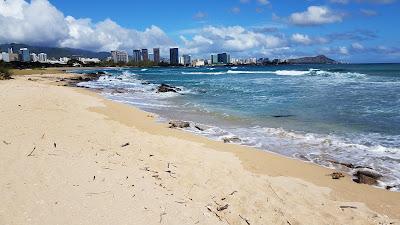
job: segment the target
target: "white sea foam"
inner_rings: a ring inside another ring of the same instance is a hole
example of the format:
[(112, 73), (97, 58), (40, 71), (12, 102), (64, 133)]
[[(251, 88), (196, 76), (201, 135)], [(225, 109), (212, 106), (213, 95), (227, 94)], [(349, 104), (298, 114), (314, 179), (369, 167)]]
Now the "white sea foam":
[(276, 75), (291, 76), (302, 76), (310, 74), (311, 71), (310, 70), (308, 71), (304, 71), (288, 70), (279, 70), (272, 73), (275, 73)]
[(181, 74), (186, 75), (222, 75), (227, 73), (225, 72), (181, 72)]

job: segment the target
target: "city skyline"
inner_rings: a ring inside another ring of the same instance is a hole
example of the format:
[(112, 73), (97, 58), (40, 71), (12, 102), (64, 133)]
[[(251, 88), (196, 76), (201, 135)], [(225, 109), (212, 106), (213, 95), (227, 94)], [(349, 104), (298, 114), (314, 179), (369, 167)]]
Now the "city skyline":
[[(389, 22), (400, 18), (396, 14), (399, 4), (396, 0), (322, 0), (288, 2), (290, 1), (242, 0), (213, 2), (208, 0), (183, 6), (179, 1), (165, 2), (159, 1), (155, 6), (148, 3), (117, 0), (111, 4), (79, 2), (80, 7), (75, 7), (75, 1), (41, 0), (24, 1), (20, 0), (0, 1), (0, 25), (5, 29), (0, 34), (0, 43), (20, 43), (77, 48), (98, 51), (124, 50), (131, 54), (133, 49), (148, 49), (159, 48), (162, 56), (166, 56), (170, 48), (179, 47), (180, 55), (191, 55), (198, 58), (208, 58), (211, 53), (228, 52), (235, 58), (261, 57), (278, 58), (288, 58), (324, 54), (339, 61), (350, 62), (400, 62), (399, 31), (393, 31)], [(171, 11), (180, 7), (186, 8), (173, 15)], [(139, 9), (137, 13), (130, 13), (132, 9)], [(40, 12), (41, 20), (36, 19)]]

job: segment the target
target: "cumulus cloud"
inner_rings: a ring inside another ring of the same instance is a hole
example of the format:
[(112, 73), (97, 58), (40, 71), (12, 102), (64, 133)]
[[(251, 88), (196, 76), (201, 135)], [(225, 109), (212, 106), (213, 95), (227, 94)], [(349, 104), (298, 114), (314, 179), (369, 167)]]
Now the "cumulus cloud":
[(368, 9), (360, 9), (360, 12), (365, 16), (371, 17), (372, 16), (377, 16), (378, 14), (376, 11)]
[(231, 10), (232, 13), (236, 14), (240, 13), (241, 9), (238, 7), (233, 7)]
[(198, 31), (199, 32), (190, 39), (189, 39), (181, 35), (181, 39), (183, 42), (185, 47), (182, 51), (194, 54), (202, 54), (212, 52), (218, 52), (222, 51), (233, 52), (240, 52), (258, 50), (260, 49), (269, 50), (277, 48), (285, 47), (286, 41), (281, 37), (252, 31), (240, 26), (219, 27), (211, 26), (207, 26)]
[(269, 0), (257, 0), (260, 4), (265, 5), (266, 5), (270, 4)]
[(311, 44), (312, 41), (310, 37), (307, 35), (296, 33), (292, 35), (291, 40), (296, 43), (299, 43), (307, 45)]
[(334, 12), (330, 9), (328, 7), (322, 6), (309, 6), (306, 11), (302, 12), (298, 12), (291, 14), (289, 20), (292, 24), (296, 25), (305, 26), (312, 26), (333, 23), (340, 22), (344, 21), (343, 20), (344, 15), (340, 13)]
[(33, 44), (41, 44), (64, 47), (81, 48), (96, 51), (108, 51), (118, 49), (126, 49), (149, 47), (166, 47), (170, 45), (174, 45), (174, 43), (158, 26), (151, 26), (143, 31), (139, 31), (134, 29), (126, 29), (109, 19), (96, 23), (87, 18), (79, 19), (70, 16), (66, 16), (56, 8), (47, 0), (32, 0), (30, 3), (23, 0), (0, 0), (0, 25), (1, 29), (0, 36), (0, 42), (15, 42)]
[(66, 25), (63, 14), (59, 11), (46, 0), (33, 0), (30, 4), (22, 0), (11, 0), (7, 1), (0, 1), (0, 25), (1, 29), (0, 36), (0, 42), (5, 42), (9, 41), (18, 42), (42, 43), (47, 43), (58, 44), (58, 41), (67, 37), (68, 26)]
[(194, 19), (201, 20), (205, 19), (207, 16), (207, 14), (203, 12), (200, 11), (198, 12), (194, 15)]
[[(353, 0), (353, 2), (361, 3), (365, 3), (382, 4), (390, 4), (395, 2), (397, 0)], [(334, 3), (343, 4), (347, 4), (352, 0), (330, 0), (330, 2)]]

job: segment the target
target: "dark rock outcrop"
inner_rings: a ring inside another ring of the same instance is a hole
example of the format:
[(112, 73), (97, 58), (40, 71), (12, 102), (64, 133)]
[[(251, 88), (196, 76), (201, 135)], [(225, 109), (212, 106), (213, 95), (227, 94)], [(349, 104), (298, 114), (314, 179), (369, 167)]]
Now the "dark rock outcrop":
[(170, 128), (186, 128), (190, 127), (190, 123), (185, 121), (170, 121), (169, 124), (170, 124)]
[(237, 137), (224, 137), (223, 139), (224, 143), (237, 143), (241, 141), (241, 139)]
[(158, 93), (172, 92), (177, 93), (179, 91), (181, 91), (181, 89), (176, 87), (171, 86), (166, 84), (162, 84), (158, 87), (157, 92)]
[(370, 169), (365, 168), (359, 169), (353, 174), (355, 178), (352, 180), (358, 183), (371, 185), (375, 185), (378, 183), (378, 179), (382, 177), (382, 175), (375, 171)]

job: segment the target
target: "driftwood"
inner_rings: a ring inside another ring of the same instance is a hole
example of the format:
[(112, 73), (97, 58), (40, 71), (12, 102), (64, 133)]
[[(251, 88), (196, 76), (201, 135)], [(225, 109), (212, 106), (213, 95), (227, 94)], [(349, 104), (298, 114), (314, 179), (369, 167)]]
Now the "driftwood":
[(167, 215), (167, 213), (163, 212), (160, 214), (160, 218), (159, 223), (162, 223), (162, 217), (165, 215)]
[(217, 207), (217, 211), (221, 211), (225, 210), (230, 206), (227, 204), (223, 206)]
[(121, 147), (125, 147), (130, 145), (129, 141), (128, 143), (126, 143), (122, 145), (121, 146)]
[(357, 207), (353, 206), (340, 206), (341, 209), (349, 208), (353, 209), (357, 209)]
[(250, 224), (249, 220), (243, 217), (239, 214), (239, 217), (245, 221), (247, 225), (251, 225)]
[(3, 140), (3, 143), (7, 145), (12, 144)]
[(340, 162), (333, 160), (327, 160), (327, 161), (335, 164), (342, 165), (349, 168), (355, 168), (355, 166), (354, 165), (350, 163), (346, 163)]
[(28, 157), (33, 156), (33, 153), (36, 149), (36, 145), (31, 152), (27, 155)]
[(208, 210), (209, 211), (213, 213), (214, 213), (215, 216), (221, 221), (222, 221), (221, 217), (215, 212), (212, 210), (210, 206), (206, 206), (206, 207)]

